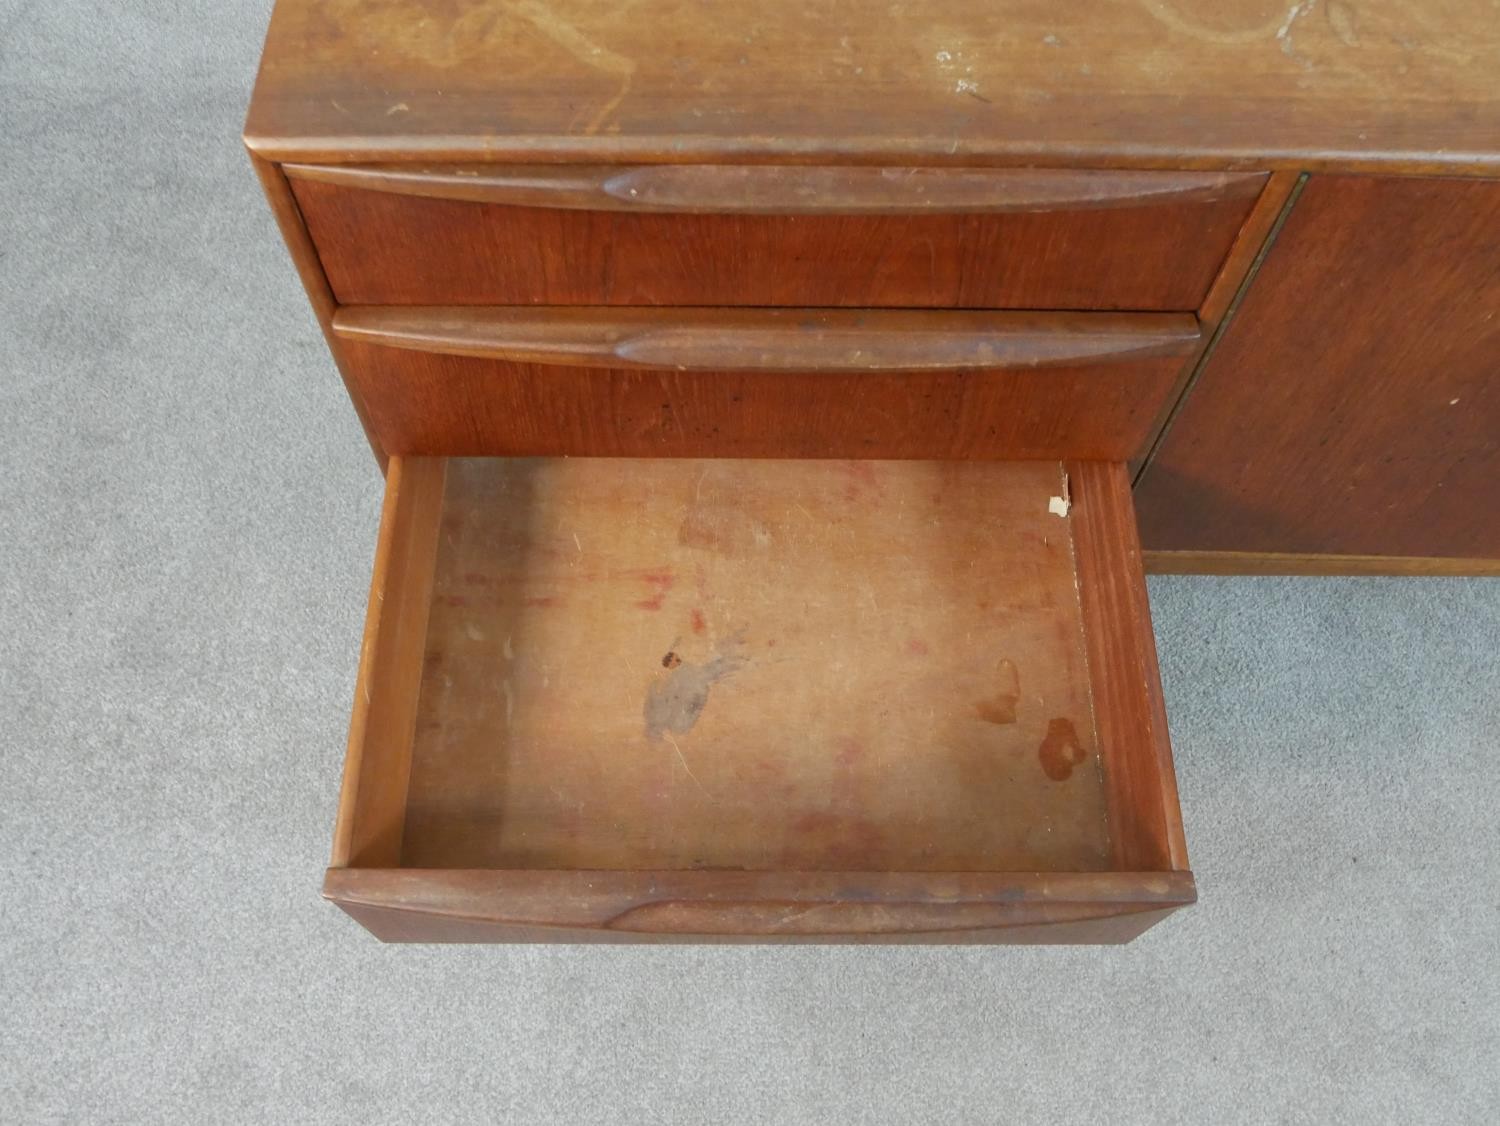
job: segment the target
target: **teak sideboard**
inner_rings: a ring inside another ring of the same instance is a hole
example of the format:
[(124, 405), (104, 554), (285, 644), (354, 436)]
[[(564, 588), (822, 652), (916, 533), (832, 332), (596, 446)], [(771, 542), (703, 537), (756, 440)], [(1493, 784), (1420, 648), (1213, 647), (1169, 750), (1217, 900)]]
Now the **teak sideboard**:
[(278, 0), (245, 130), (246, 143), (387, 485), (326, 895), (382, 939), (401, 941), (1124, 942), (1193, 899), (1143, 574), (1500, 574), (1500, 4), (1493, 0), (1187, 0), (696, 5), (645, 0)]

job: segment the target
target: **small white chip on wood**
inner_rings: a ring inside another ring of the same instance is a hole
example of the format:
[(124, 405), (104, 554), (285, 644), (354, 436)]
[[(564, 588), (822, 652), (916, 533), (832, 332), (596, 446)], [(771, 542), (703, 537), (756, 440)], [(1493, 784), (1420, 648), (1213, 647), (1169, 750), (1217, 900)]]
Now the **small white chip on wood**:
[(1060, 495), (1054, 495), (1049, 498), (1048, 507), (1049, 513), (1064, 518), (1068, 516), (1071, 506), (1069, 482), (1065, 473), (1062, 480), (1062, 491)]

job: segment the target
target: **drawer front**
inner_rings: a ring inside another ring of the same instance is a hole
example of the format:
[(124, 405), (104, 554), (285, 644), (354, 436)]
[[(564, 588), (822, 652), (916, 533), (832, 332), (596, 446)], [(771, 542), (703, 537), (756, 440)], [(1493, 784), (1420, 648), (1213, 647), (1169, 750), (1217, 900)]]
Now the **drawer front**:
[(460, 456), (552, 455), (677, 457), (1082, 458), (1125, 461), (1139, 452), (1185, 360), (1198, 346), (1198, 327), (1192, 316), (1172, 314), (1046, 314), (892, 311), (568, 309), (343, 308), (333, 320), (345, 363), (383, 448), (396, 454)]
[(1192, 873), (1185, 871), (1133, 873), (968, 873), (936, 876), (895, 872), (811, 873), (720, 871), (635, 871), (391, 869), (332, 868), (325, 877), (324, 894), (382, 941), (428, 943), (657, 943), (662, 942), (792, 944), (1112, 944), (1128, 942), (1197, 897)]
[(1126, 940), (1193, 898), (1124, 466), (1093, 462), (837, 462), (664, 459), (394, 459), (391, 463), (327, 895), (383, 939), (398, 941), (1108, 942)]
[(736, 167), (542, 168), (477, 166), (413, 170), (356, 166), (286, 166), (294, 192), (337, 299), (346, 304), (710, 305), (1188, 311), (1197, 309), (1264, 183), (1263, 174), (950, 169)]

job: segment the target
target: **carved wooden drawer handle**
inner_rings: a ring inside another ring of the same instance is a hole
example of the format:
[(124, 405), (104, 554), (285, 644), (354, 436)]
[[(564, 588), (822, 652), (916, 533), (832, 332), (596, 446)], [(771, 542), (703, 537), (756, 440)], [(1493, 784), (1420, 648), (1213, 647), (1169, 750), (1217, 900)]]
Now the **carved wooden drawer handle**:
[(465, 307), (344, 307), (334, 315), (334, 333), (346, 340), (413, 350), (517, 362), (592, 367), (692, 370), (820, 372), (901, 370), (918, 371), (1071, 365), (1191, 353), (1200, 332), (1194, 316), (1183, 314), (1137, 314), (717, 309)]
[(403, 913), (426, 919), (560, 932), (609, 931), (641, 935), (795, 936), (829, 939), (876, 935), (934, 935), (1024, 927), (1042, 927), (1169, 910), (1196, 900), (1192, 874), (1185, 872), (1016, 873), (646, 872), (439, 870), (333, 868), (326, 875), (324, 895), (348, 907)]
[(288, 165), (283, 168), (290, 178), (406, 195), (518, 206), (615, 211), (771, 214), (838, 214), (1066, 211), (1192, 203), (1253, 196), (1266, 178), (1258, 173), (751, 165), (533, 166), (471, 164), (422, 167), (395, 165)]

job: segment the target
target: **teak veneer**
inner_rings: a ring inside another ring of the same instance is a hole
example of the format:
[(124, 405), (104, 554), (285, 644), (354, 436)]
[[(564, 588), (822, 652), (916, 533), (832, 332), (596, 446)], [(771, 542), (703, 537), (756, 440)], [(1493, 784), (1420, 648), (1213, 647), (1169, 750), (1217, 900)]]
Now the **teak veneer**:
[(1500, 9), (1495, 0), (894, 4), (871, 13), (843, 0), (702, 7), (651, 0), (277, 0), (244, 136), (387, 488), (327, 896), (385, 940), (1122, 942), (1193, 899), (1142, 572), (1475, 574), (1500, 572)]

